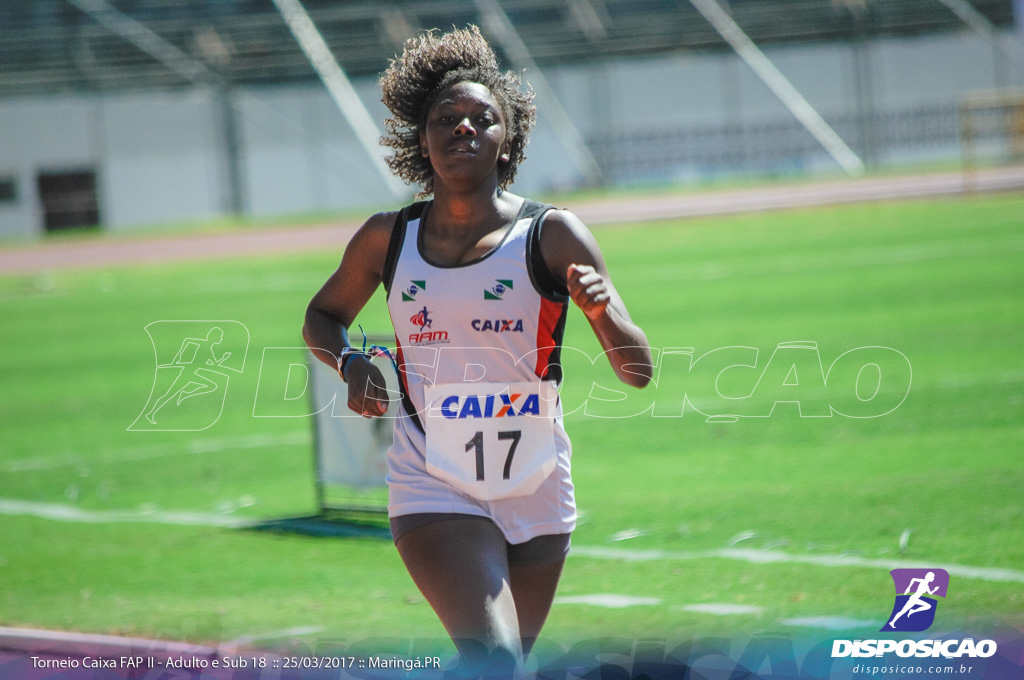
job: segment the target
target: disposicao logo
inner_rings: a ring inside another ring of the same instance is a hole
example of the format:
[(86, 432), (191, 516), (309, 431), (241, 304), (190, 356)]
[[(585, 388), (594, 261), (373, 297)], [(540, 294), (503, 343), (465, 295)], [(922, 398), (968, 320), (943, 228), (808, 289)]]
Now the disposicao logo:
[[(941, 568), (906, 568), (890, 570), (896, 593), (892, 610), (880, 632), (922, 632), (931, 627), (934, 622), (938, 602), (935, 597), (946, 598), (950, 574)], [(834, 640), (831, 657), (880, 657), (888, 653), (895, 653), (900, 657), (936, 657), (955, 658), (962, 657), (992, 657), (997, 652), (997, 644), (992, 640), (983, 640), (976, 642), (970, 638), (965, 639), (843, 640)]]
[(944, 569), (932, 568), (930, 569), (895, 569), (890, 572), (896, 589), (895, 603), (887, 623), (879, 630), (884, 631), (917, 632), (925, 631), (933, 624), (938, 602), (933, 596), (946, 597), (949, 581), (949, 575)]

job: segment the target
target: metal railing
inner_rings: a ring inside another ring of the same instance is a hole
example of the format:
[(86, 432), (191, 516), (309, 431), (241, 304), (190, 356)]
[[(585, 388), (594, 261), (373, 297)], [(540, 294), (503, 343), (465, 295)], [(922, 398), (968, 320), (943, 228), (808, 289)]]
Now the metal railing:
[[(654, 132), (626, 131), (590, 136), (588, 142), (609, 180), (614, 183), (688, 178), (720, 174), (783, 172), (816, 169), (833, 165), (822, 148), (795, 119), (779, 119), (761, 123), (682, 126), (663, 128)], [(960, 113), (956, 102), (881, 112), (868, 116), (852, 114), (825, 117), (835, 130), (869, 164), (893, 162), (908, 158), (937, 158), (957, 159), (960, 146)]]

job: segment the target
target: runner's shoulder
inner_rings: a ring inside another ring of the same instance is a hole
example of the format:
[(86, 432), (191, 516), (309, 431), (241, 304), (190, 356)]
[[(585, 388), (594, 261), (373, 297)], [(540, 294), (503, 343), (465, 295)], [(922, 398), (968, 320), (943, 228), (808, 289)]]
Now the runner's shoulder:
[(386, 252), (398, 214), (398, 211), (384, 211), (372, 215), (362, 224), (353, 237), (351, 245), (361, 249), (367, 249), (375, 251)]
[(364, 223), (359, 231), (367, 231), (377, 235), (382, 235), (386, 237), (390, 237), (400, 211), (383, 211), (370, 216)]

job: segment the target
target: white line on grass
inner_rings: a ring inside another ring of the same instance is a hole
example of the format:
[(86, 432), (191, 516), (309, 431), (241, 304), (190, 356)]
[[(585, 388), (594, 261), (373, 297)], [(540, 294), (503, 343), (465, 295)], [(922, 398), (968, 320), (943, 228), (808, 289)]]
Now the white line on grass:
[[(797, 555), (776, 550), (728, 549), (697, 551), (634, 550), (593, 546), (574, 546), (569, 554), (573, 556), (636, 562), (660, 560), (692, 560), (718, 558), (739, 560), (757, 564), (786, 563), (810, 564), (827, 567), (860, 567), (892, 569), (899, 568), (940, 568), (955, 576), (991, 581), (1024, 582), (1024, 572), (1010, 569), (981, 567), (920, 561), (871, 559), (842, 555)], [(26, 515), (59, 521), (91, 523), (134, 522), (176, 525), (239, 528), (253, 525), (253, 521), (217, 515), (178, 511), (137, 512), (116, 510), (104, 511), (87, 510), (70, 506), (0, 498), (0, 515)]]
[(244, 436), (201, 439), (193, 440), (189, 445), (189, 453), (206, 453), (227, 450), (262, 448), (275, 446), (311, 443), (313, 437), (308, 429), (279, 435), (250, 435)]
[(182, 444), (165, 444), (109, 450), (98, 458), (89, 458), (78, 453), (69, 453), (63, 455), (11, 461), (0, 466), (0, 471), (11, 473), (45, 470), (68, 466), (116, 464), (134, 462), (172, 455), (187, 454), (195, 455), (230, 450), (246, 449), (305, 444), (312, 442), (310, 431), (297, 431), (278, 435), (248, 435), (244, 436), (196, 439)]
[(660, 266), (651, 268), (644, 274), (647, 281), (673, 281), (692, 280), (701, 281), (758, 276), (768, 273), (799, 273), (882, 266), (893, 266), (911, 263), (955, 258), (997, 256), (1024, 252), (1024, 241), (1018, 236), (994, 242), (989, 239), (977, 239), (973, 241), (947, 241), (920, 246), (869, 248), (846, 250), (839, 254), (821, 254), (812, 259), (789, 257), (780, 257), (761, 269), (739, 265), (727, 260), (707, 261), (698, 266), (681, 271), (675, 266)]
[(59, 521), (86, 523), (149, 523), (186, 526), (205, 526), (225, 528), (244, 528), (252, 525), (254, 521), (219, 515), (174, 511), (135, 512), (114, 510), (106, 511), (92, 511), (65, 505), (41, 503), (11, 499), (0, 499), (0, 515), (24, 515)]
[(720, 603), (703, 603), (678, 606), (672, 608), (682, 611), (715, 615), (721, 616), (738, 615), (758, 615), (764, 613), (764, 608), (759, 606), (751, 605)]
[(821, 616), (817, 617), (790, 618), (782, 620), (781, 623), (788, 626), (801, 627), (810, 627), (818, 629), (833, 630), (846, 630), (862, 628), (876, 628), (878, 625), (878, 621), (871, 621), (842, 617)]
[(1010, 569), (981, 567), (920, 561), (900, 560), (868, 559), (854, 556), (836, 555), (798, 555), (775, 550), (729, 549), (694, 551), (634, 550), (593, 546), (579, 546), (573, 545), (570, 555), (590, 558), (620, 560), (630, 562), (661, 560), (691, 560), (715, 558), (733, 559), (757, 564), (784, 563), (809, 564), (826, 567), (860, 567), (892, 569), (899, 568), (940, 568), (946, 570), (950, 575), (981, 580), (1015, 582), (1024, 583), (1024, 572)]
[(593, 594), (591, 595), (567, 596), (554, 598), (555, 604), (582, 604), (617, 609), (635, 606), (654, 606), (663, 604), (661, 599), (652, 597), (642, 597), (614, 594)]
[(18, 650), (28, 650), (45, 649), (44, 654), (65, 654), (69, 656), (79, 656), (82, 651), (81, 646), (86, 645), (93, 648), (93, 653), (100, 655), (119, 656), (126, 656), (144, 653), (160, 656), (212, 658), (218, 654), (218, 650), (214, 647), (162, 640), (60, 631), (26, 628), (0, 627), (0, 643), (4, 648)]

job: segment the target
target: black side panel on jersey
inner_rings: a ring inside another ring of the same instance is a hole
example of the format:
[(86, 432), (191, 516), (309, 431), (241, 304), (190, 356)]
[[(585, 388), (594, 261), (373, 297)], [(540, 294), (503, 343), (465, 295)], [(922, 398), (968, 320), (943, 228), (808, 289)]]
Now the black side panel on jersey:
[(414, 405), (409, 395), (409, 391), (401, 371), (398, 373), (401, 392), (401, 400), (403, 408), (410, 419), (415, 426), (420, 432), (425, 434), (425, 430), (419, 418)]
[(541, 234), (544, 218), (553, 205), (536, 204), (535, 214), (527, 236), (526, 253), (528, 273), (535, 290), (544, 297), (562, 305), (561, 313), (554, 329), (553, 338), (555, 346), (548, 360), (548, 364), (541, 378), (561, 383), (563, 375), (560, 360), (560, 356), (568, 310), (568, 288), (559, 282), (544, 260), (541, 249)]
[(382, 277), (382, 282), (388, 297), (390, 296), (394, 275), (405, 237), (408, 220), (420, 218), (427, 202), (418, 202), (404, 208), (398, 212), (386, 255)]
[(550, 205), (535, 204), (539, 207), (529, 230), (526, 248), (527, 266), (531, 281), (538, 293), (547, 298), (557, 302), (565, 302), (568, 298), (568, 288), (559, 282), (544, 260), (541, 249), (541, 235), (544, 219), (548, 211), (554, 207)]
[(561, 352), (569, 305), (566, 303), (562, 305), (562, 310), (558, 321), (554, 330), (553, 337), (555, 345), (549, 357), (547, 366), (542, 376), (542, 379), (555, 381), (557, 384), (561, 384), (563, 377), (563, 373), (561, 363)]
[(406, 221), (404, 217), (406, 209), (404, 208), (397, 213), (386, 256), (382, 276), (382, 282), (388, 297), (390, 296), (391, 288), (399, 254), (403, 245), (406, 226)]
[[(399, 210), (390, 239), (383, 272), (383, 284), (389, 298), (391, 291), (394, 276), (405, 239), (408, 220), (419, 218), (423, 213), (426, 203), (418, 202)], [(409, 396), (409, 390), (401, 370), (399, 370), (398, 375), (402, 405), (410, 419), (420, 432), (425, 432), (414, 405)]]

